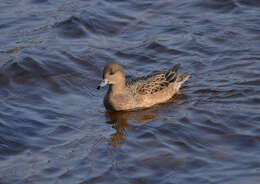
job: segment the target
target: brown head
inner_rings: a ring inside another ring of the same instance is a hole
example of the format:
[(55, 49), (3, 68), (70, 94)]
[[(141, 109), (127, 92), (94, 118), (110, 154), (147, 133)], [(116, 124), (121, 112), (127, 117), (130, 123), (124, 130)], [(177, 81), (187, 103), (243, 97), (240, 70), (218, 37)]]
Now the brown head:
[(104, 69), (103, 74), (103, 80), (97, 88), (98, 89), (100, 89), (100, 87), (103, 87), (108, 84), (113, 86), (124, 87), (125, 87), (125, 74), (123, 68), (123, 67), (118, 64), (114, 63), (108, 63)]

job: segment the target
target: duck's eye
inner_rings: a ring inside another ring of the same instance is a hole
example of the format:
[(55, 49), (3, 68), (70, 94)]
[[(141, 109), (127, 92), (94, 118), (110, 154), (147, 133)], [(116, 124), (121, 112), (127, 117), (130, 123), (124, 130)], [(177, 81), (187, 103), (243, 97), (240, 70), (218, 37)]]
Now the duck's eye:
[(110, 70), (110, 75), (114, 75), (115, 72), (111, 71)]

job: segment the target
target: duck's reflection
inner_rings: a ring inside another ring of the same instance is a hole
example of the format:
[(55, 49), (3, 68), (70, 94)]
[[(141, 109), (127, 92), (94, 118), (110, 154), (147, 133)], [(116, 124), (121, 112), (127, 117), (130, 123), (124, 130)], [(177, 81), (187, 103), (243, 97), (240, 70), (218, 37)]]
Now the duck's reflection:
[(149, 122), (155, 118), (156, 116), (155, 109), (148, 109), (146, 110), (133, 111), (125, 112), (107, 112), (107, 117), (108, 115), (110, 119), (111, 120), (106, 123), (112, 124), (112, 127), (117, 131), (111, 136), (110, 143), (111, 145), (116, 146), (121, 146), (124, 144), (125, 138), (127, 134), (127, 130), (133, 130), (137, 127), (136, 126), (128, 122), (129, 120), (134, 122), (137, 123), (144, 123)]

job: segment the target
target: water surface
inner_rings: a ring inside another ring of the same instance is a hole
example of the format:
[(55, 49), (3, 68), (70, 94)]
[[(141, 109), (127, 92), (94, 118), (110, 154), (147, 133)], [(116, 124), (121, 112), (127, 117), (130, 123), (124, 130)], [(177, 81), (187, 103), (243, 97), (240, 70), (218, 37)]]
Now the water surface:
[[(215, 183), (235, 184), (242, 183), (258, 184), (260, 180), (260, 30), (260, 3), (256, 0), (185, 0), (181, 1), (173, 0), (120, 1), (112, 0), (87, 1), (57, 0), (5, 0), (0, 2), (0, 146), (0, 183), (6, 184), (13, 183), (78, 183), (82, 184), (97, 183), (157, 183), (166, 184), (184, 183), (188, 184)], [(111, 113), (106, 112), (102, 100), (106, 90), (97, 91), (96, 87), (101, 79), (103, 67), (110, 61), (115, 61), (124, 66), (128, 77), (147, 75), (154, 71), (167, 69), (178, 63), (182, 65), (181, 72), (191, 72), (191, 77), (182, 90), (182, 94), (168, 103), (137, 112)]]

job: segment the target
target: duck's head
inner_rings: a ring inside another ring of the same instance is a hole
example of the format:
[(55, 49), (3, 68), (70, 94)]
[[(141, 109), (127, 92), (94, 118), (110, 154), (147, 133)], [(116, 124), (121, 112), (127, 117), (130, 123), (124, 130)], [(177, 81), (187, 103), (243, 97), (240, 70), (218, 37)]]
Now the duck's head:
[(112, 85), (114, 85), (119, 84), (117, 85), (123, 84), (124, 86), (125, 82), (125, 74), (123, 68), (123, 67), (116, 63), (108, 63), (104, 69), (103, 74), (103, 81), (98, 85), (97, 89), (101, 89), (99, 88), (106, 86), (107, 84)]

